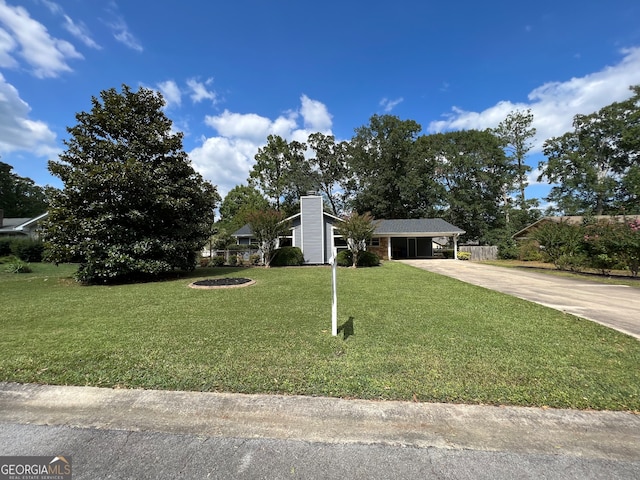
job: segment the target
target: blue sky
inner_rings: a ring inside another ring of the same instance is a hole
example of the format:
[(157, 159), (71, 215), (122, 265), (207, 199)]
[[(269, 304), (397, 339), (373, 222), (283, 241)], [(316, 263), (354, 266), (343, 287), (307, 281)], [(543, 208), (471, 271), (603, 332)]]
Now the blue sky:
[[(640, 83), (640, 4), (637, 0), (508, 2), (504, 1), (431, 2), (414, 0), (305, 2), (298, 0), (174, 1), (0, 0), (0, 159), (40, 184), (63, 185), (46, 170), (47, 161), (62, 151), (67, 127), (75, 124), (75, 113), (91, 109), (90, 99), (104, 89), (143, 86), (161, 91), (167, 101), (166, 114), (185, 135), (184, 146), (197, 170), (216, 185), (223, 196), (237, 184), (245, 183), (256, 152), (270, 133), (303, 141), (315, 130), (333, 134), (340, 140), (351, 139), (355, 128), (367, 124), (371, 115), (388, 113), (420, 122), (424, 133), (463, 129), (495, 127), (511, 110), (532, 108), (538, 135), (528, 163), (537, 166), (543, 141), (569, 131), (574, 114), (591, 112), (630, 95), (628, 87)], [(527, 196), (543, 198), (549, 186), (531, 184)]]

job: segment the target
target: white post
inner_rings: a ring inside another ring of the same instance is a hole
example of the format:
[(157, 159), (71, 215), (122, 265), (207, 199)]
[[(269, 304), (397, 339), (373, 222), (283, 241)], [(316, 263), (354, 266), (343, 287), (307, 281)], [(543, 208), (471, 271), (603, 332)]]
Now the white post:
[(459, 258), (457, 257), (458, 247), (457, 242), (458, 236), (459, 235), (455, 234), (453, 235), (454, 245), (454, 259), (456, 260)]
[(332, 336), (337, 336), (337, 284), (336, 280), (337, 262), (337, 253), (334, 249), (334, 252), (332, 256), (329, 260), (332, 266)]

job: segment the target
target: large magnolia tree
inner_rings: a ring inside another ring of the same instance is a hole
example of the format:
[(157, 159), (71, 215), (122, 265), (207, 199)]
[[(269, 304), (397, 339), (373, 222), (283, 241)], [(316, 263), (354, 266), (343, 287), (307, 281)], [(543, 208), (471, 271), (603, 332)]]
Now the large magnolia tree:
[(105, 282), (140, 275), (155, 275), (175, 269), (193, 270), (199, 252), (209, 236), (214, 219), (214, 209), (220, 198), (215, 188), (195, 172), (182, 146), (182, 134), (172, 132), (171, 123), (162, 110), (165, 101), (159, 93), (141, 87), (136, 93), (124, 84), (121, 92), (111, 89), (102, 91), (99, 98), (93, 97), (91, 111), (76, 114), (77, 124), (69, 129), (70, 139), (64, 142), (67, 148), (56, 161), (49, 161), (49, 171), (64, 182), (64, 188), (53, 195), (50, 203), (49, 216), (43, 236), (49, 248), (50, 260), (57, 262), (73, 260), (81, 262), (76, 278), (83, 282)]

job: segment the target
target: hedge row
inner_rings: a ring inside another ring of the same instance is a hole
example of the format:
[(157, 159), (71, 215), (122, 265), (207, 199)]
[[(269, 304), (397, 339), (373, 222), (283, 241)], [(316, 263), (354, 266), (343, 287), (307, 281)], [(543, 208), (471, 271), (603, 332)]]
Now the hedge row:
[(595, 269), (605, 274), (615, 269), (629, 270), (633, 277), (638, 275), (640, 264), (640, 220), (620, 222), (613, 220), (602, 220), (604, 221), (586, 223), (582, 225), (574, 225), (564, 222), (543, 224), (532, 235), (533, 239), (538, 242), (542, 254), (545, 260), (553, 263), (558, 269), (577, 271), (585, 269)]
[(43, 257), (44, 247), (43, 243), (40, 241), (31, 239), (15, 238), (0, 238), (0, 257), (13, 255), (25, 262), (41, 262)]

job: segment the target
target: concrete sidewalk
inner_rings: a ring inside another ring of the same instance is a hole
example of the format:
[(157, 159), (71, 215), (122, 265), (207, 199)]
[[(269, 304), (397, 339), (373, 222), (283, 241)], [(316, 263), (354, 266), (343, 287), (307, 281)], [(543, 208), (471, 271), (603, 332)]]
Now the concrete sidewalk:
[(577, 316), (594, 321), (640, 339), (640, 290), (627, 286), (603, 284), (578, 279), (483, 264), (474, 262), (436, 259), (437, 260), (399, 260), (403, 263), (479, 286), (494, 290), (534, 302)]
[(285, 439), (334, 444), (359, 444), (484, 451), (573, 456), (585, 459), (601, 459), (640, 462), (640, 416), (629, 413), (532, 408), (353, 400), (317, 397), (138, 390), (119, 390), (88, 387), (48, 386), (26, 384), (0, 383), (0, 424), (61, 426), (107, 430), (158, 432), (206, 437)]

